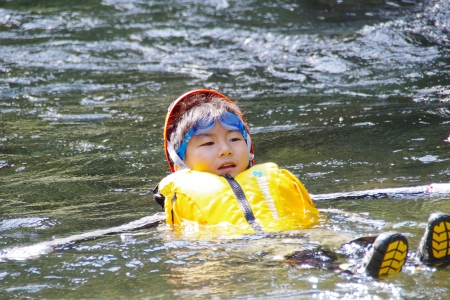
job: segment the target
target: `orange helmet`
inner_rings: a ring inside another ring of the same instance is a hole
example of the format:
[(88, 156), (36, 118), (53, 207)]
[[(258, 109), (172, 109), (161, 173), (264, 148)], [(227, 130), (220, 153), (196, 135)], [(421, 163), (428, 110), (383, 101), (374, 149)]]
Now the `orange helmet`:
[[(177, 99), (169, 106), (165, 121), (163, 136), (164, 138), (164, 148), (167, 161), (172, 172), (175, 172), (174, 166), (174, 162), (176, 154), (174, 150), (171, 146), (169, 142), (169, 138), (175, 126), (174, 121), (182, 115), (189, 109), (196, 104), (187, 102), (190, 98), (192, 96), (197, 94), (214, 95), (230, 103), (234, 106), (236, 106), (231, 100), (222, 94), (218, 92), (213, 90), (203, 89), (198, 89), (186, 93), (182, 95)], [(242, 120), (249, 137), (250, 137), (250, 133), (248, 125), (243, 115), (241, 113), (238, 117)], [(253, 157), (254, 151), (251, 141), (249, 148), (251, 154), (251, 159), (250, 164), (253, 165), (254, 161)]]

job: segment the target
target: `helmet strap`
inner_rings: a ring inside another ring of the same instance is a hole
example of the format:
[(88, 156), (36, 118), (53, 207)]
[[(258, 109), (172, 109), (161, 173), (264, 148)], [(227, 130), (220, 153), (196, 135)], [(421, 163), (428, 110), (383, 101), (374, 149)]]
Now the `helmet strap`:
[(178, 155), (170, 142), (167, 139), (166, 143), (167, 145), (167, 150), (169, 154), (170, 158), (173, 162), (173, 163), (177, 165), (182, 169), (188, 169), (187, 165), (185, 163)]

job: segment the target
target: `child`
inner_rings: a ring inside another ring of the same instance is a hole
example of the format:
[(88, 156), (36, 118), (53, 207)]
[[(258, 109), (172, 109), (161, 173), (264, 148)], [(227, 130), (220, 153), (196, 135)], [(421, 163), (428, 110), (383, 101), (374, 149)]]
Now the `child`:
[[(254, 165), (254, 151), (248, 126), (239, 108), (225, 96), (213, 90), (195, 90), (182, 95), (170, 105), (164, 128), (164, 146), (167, 160), (170, 168), (173, 173), (163, 179), (155, 190), (155, 199), (165, 210), (167, 223), (175, 228), (197, 227), (201, 226), (214, 227), (224, 230), (232, 229), (242, 233), (275, 231), (308, 228), (318, 224), (320, 216), (308, 193), (300, 181), (290, 172), (279, 168), (273, 163)], [(394, 274), (400, 271), (407, 258), (408, 242), (402, 234), (390, 232), (379, 235), (363, 259), (363, 266), (366, 272), (376, 277), (386, 274)], [(450, 214), (434, 214), (430, 219), (417, 256), (422, 263), (447, 262), (450, 256)]]

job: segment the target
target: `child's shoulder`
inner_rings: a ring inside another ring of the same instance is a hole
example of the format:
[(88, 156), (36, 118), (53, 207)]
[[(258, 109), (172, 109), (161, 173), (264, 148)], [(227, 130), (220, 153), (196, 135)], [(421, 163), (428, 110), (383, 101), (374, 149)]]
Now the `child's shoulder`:
[[(212, 179), (213, 177), (223, 181), (225, 179), (221, 176), (216, 175), (211, 173), (196, 171), (189, 169), (183, 169), (168, 175), (162, 179), (159, 185), (161, 189), (168, 184), (175, 182), (181, 182), (187, 181), (191, 182), (192, 180), (197, 181)], [(240, 179), (252, 177), (270, 176), (283, 177), (291, 175), (289, 171), (285, 169), (280, 169), (276, 163), (270, 162), (265, 163), (257, 164), (251, 167), (245, 171), (237, 175), (235, 179)]]
[(257, 164), (248, 169), (249, 170), (265, 169), (268, 170), (278, 170), (279, 168), (277, 164), (272, 162), (267, 162), (265, 163)]
[(276, 163), (270, 162), (266, 162), (268, 163), (257, 164), (250, 168), (246, 171), (244, 172), (249, 172), (253, 176), (267, 176), (277, 178), (278, 181), (282, 181), (287, 182), (295, 181), (299, 185), (300, 181), (293, 173), (288, 170), (283, 168), (279, 168), (279, 167)]
[[(207, 172), (197, 171), (189, 169), (182, 169), (168, 175), (160, 181), (159, 186), (160, 190), (164, 189), (164, 188), (173, 184), (177, 184), (178, 186), (189, 187), (198, 187), (198, 185), (202, 185), (209, 184), (218, 180), (221, 181), (220, 176)], [(222, 177), (223, 181), (225, 179)]]
[(286, 169), (282, 168), (279, 168), (279, 167), (276, 163), (272, 162), (265, 162), (267, 163), (263, 163), (255, 165), (248, 169), (247, 171), (255, 172), (256, 171), (262, 171), (273, 172), (279, 174), (288, 174), (293, 176), (291, 172)]
[(237, 178), (240, 177), (256, 176), (257, 177), (266, 176), (270, 176), (283, 177), (286, 175), (291, 175), (291, 174), (288, 170), (284, 169), (280, 169), (278, 165), (275, 163), (271, 162), (267, 162), (265, 163), (257, 164), (251, 167), (237, 176)]
[(173, 181), (189, 172), (191, 170), (189, 169), (181, 169), (183, 170), (179, 170), (168, 175), (161, 180), (159, 185), (160, 187), (164, 186), (168, 183)]

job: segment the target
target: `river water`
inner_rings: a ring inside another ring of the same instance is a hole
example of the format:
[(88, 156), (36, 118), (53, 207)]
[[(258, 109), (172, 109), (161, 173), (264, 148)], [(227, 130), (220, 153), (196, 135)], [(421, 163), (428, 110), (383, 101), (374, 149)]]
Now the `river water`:
[[(272, 161), (296, 174), (312, 194), (355, 191), (370, 189), (423, 185), (433, 182), (450, 182), (450, 3), (446, 0), (377, 0), (231, 1), (224, 0), (160, 1), (129, 0), (31, 1), (0, 1), (0, 249), (22, 246), (119, 225), (161, 211), (152, 200), (152, 189), (168, 172), (162, 147), (162, 127), (168, 104), (183, 93), (196, 88), (215, 88), (238, 102), (251, 125), (258, 163)], [(301, 232), (282, 233), (271, 237), (251, 236), (236, 238), (213, 237), (197, 239), (177, 236), (164, 226), (109, 236), (58, 248), (52, 253), (25, 260), (11, 260), (0, 262), (0, 297), (29, 299), (94, 298), (108, 299), (201, 298), (408, 299), (449, 299), (449, 268), (415, 268), (412, 258), (431, 211), (450, 211), (449, 195), (439, 196), (317, 201), (317, 206), (327, 218), (326, 229), (356, 238), (389, 230), (401, 231), (410, 239), (411, 259), (401, 273), (381, 280), (289, 263), (282, 257), (288, 249), (321, 247), (304, 240)]]

